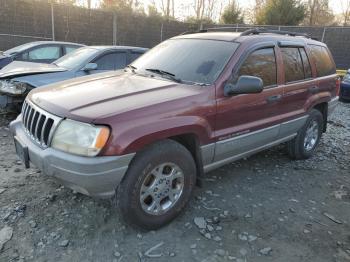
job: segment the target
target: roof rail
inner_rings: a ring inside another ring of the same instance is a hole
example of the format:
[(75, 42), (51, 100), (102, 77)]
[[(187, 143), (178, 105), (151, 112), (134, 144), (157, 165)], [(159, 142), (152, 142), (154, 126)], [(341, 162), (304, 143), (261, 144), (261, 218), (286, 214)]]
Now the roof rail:
[[(310, 36), (310, 35), (306, 33), (290, 32), (292, 31), (277, 30), (262, 28), (254, 28), (241, 32), (240, 34), (241, 36), (256, 35), (267, 33), (282, 35), (294, 36), (298, 36), (308, 38), (315, 40), (319, 40), (318, 39)], [(200, 33), (211, 32), (216, 32), (214, 31), (222, 32), (226, 30), (224, 29), (242, 29), (243, 27), (232, 28), (230, 27), (218, 27), (214, 28), (211, 28), (203, 29), (195, 31), (187, 31), (181, 34), (182, 35)], [(231, 31), (226, 31), (229, 32), (233, 32)]]
[(309, 35), (305, 33), (301, 33), (286, 31), (275, 30), (262, 28), (255, 28), (253, 29), (247, 30), (241, 33), (241, 36), (256, 35), (265, 33), (269, 33), (282, 35), (297, 36), (305, 37), (307, 38), (311, 38), (310, 35)]

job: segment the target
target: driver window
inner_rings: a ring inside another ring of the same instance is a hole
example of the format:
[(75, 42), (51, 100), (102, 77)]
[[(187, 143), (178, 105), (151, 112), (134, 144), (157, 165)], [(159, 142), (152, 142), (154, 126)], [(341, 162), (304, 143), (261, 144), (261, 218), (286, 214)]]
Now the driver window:
[(253, 76), (258, 77), (262, 79), (264, 84), (264, 88), (273, 86), (277, 85), (277, 69), (274, 48), (263, 48), (265, 49), (260, 49), (253, 52), (248, 57), (242, 65), (238, 73), (238, 77), (244, 75)]

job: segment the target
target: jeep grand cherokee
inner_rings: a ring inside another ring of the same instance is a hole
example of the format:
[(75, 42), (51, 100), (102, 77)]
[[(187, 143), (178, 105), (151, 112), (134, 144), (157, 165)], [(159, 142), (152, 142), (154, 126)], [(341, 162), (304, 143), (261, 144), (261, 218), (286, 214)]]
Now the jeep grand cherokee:
[(56, 178), (65, 185), (77, 191), (91, 196), (106, 197), (116, 196), (119, 209), (126, 221), (133, 225), (148, 229), (158, 228), (174, 219), (181, 211), (189, 200), (197, 180), (206, 172), (286, 141), (289, 154), (293, 159), (305, 159), (311, 157), (320, 141), (322, 133), (326, 131), (327, 118), (337, 104), (339, 87), (334, 62), (326, 45), (307, 37), (287, 32), (267, 31), (256, 29), (242, 33), (222, 32), (204, 32), (178, 36), (161, 43), (129, 66), (124, 72), (113, 72), (90, 76), (55, 84), (30, 92), (23, 106), (22, 113), (11, 125), (17, 152), (27, 167), (32, 163), (48, 175)]

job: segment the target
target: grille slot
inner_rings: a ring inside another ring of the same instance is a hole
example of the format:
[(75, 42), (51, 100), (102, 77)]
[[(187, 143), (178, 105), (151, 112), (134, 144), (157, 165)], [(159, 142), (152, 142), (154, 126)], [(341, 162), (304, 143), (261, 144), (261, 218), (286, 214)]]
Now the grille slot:
[(34, 141), (42, 147), (48, 147), (51, 141), (54, 132), (57, 125), (61, 120), (61, 118), (44, 111), (30, 102), (26, 100), (23, 104), (22, 111), (22, 122), (26, 132), (30, 137)]

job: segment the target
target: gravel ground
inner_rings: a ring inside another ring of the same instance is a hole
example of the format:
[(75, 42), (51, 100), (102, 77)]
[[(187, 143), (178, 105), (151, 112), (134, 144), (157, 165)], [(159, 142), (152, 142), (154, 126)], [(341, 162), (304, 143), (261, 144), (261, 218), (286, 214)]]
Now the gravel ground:
[(207, 174), (202, 187), (195, 190), (194, 197), (182, 215), (169, 225), (157, 231), (143, 232), (131, 228), (121, 221), (120, 217), (110, 201), (93, 199), (74, 192), (61, 186), (51, 178), (44, 175), (34, 168), (26, 170), (16, 158), (13, 143), (7, 127), (7, 119), (2, 119), (0, 125), (0, 247), (0, 261), (152, 261), (284, 261), (350, 261), (350, 104), (340, 104), (329, 122), (328, 132), (324, 135), (319, 149), (314, 157), (306, 161), (291, 161), (287, 156), (283, 145), (261, 153), (245, 160), (239, 161)]

